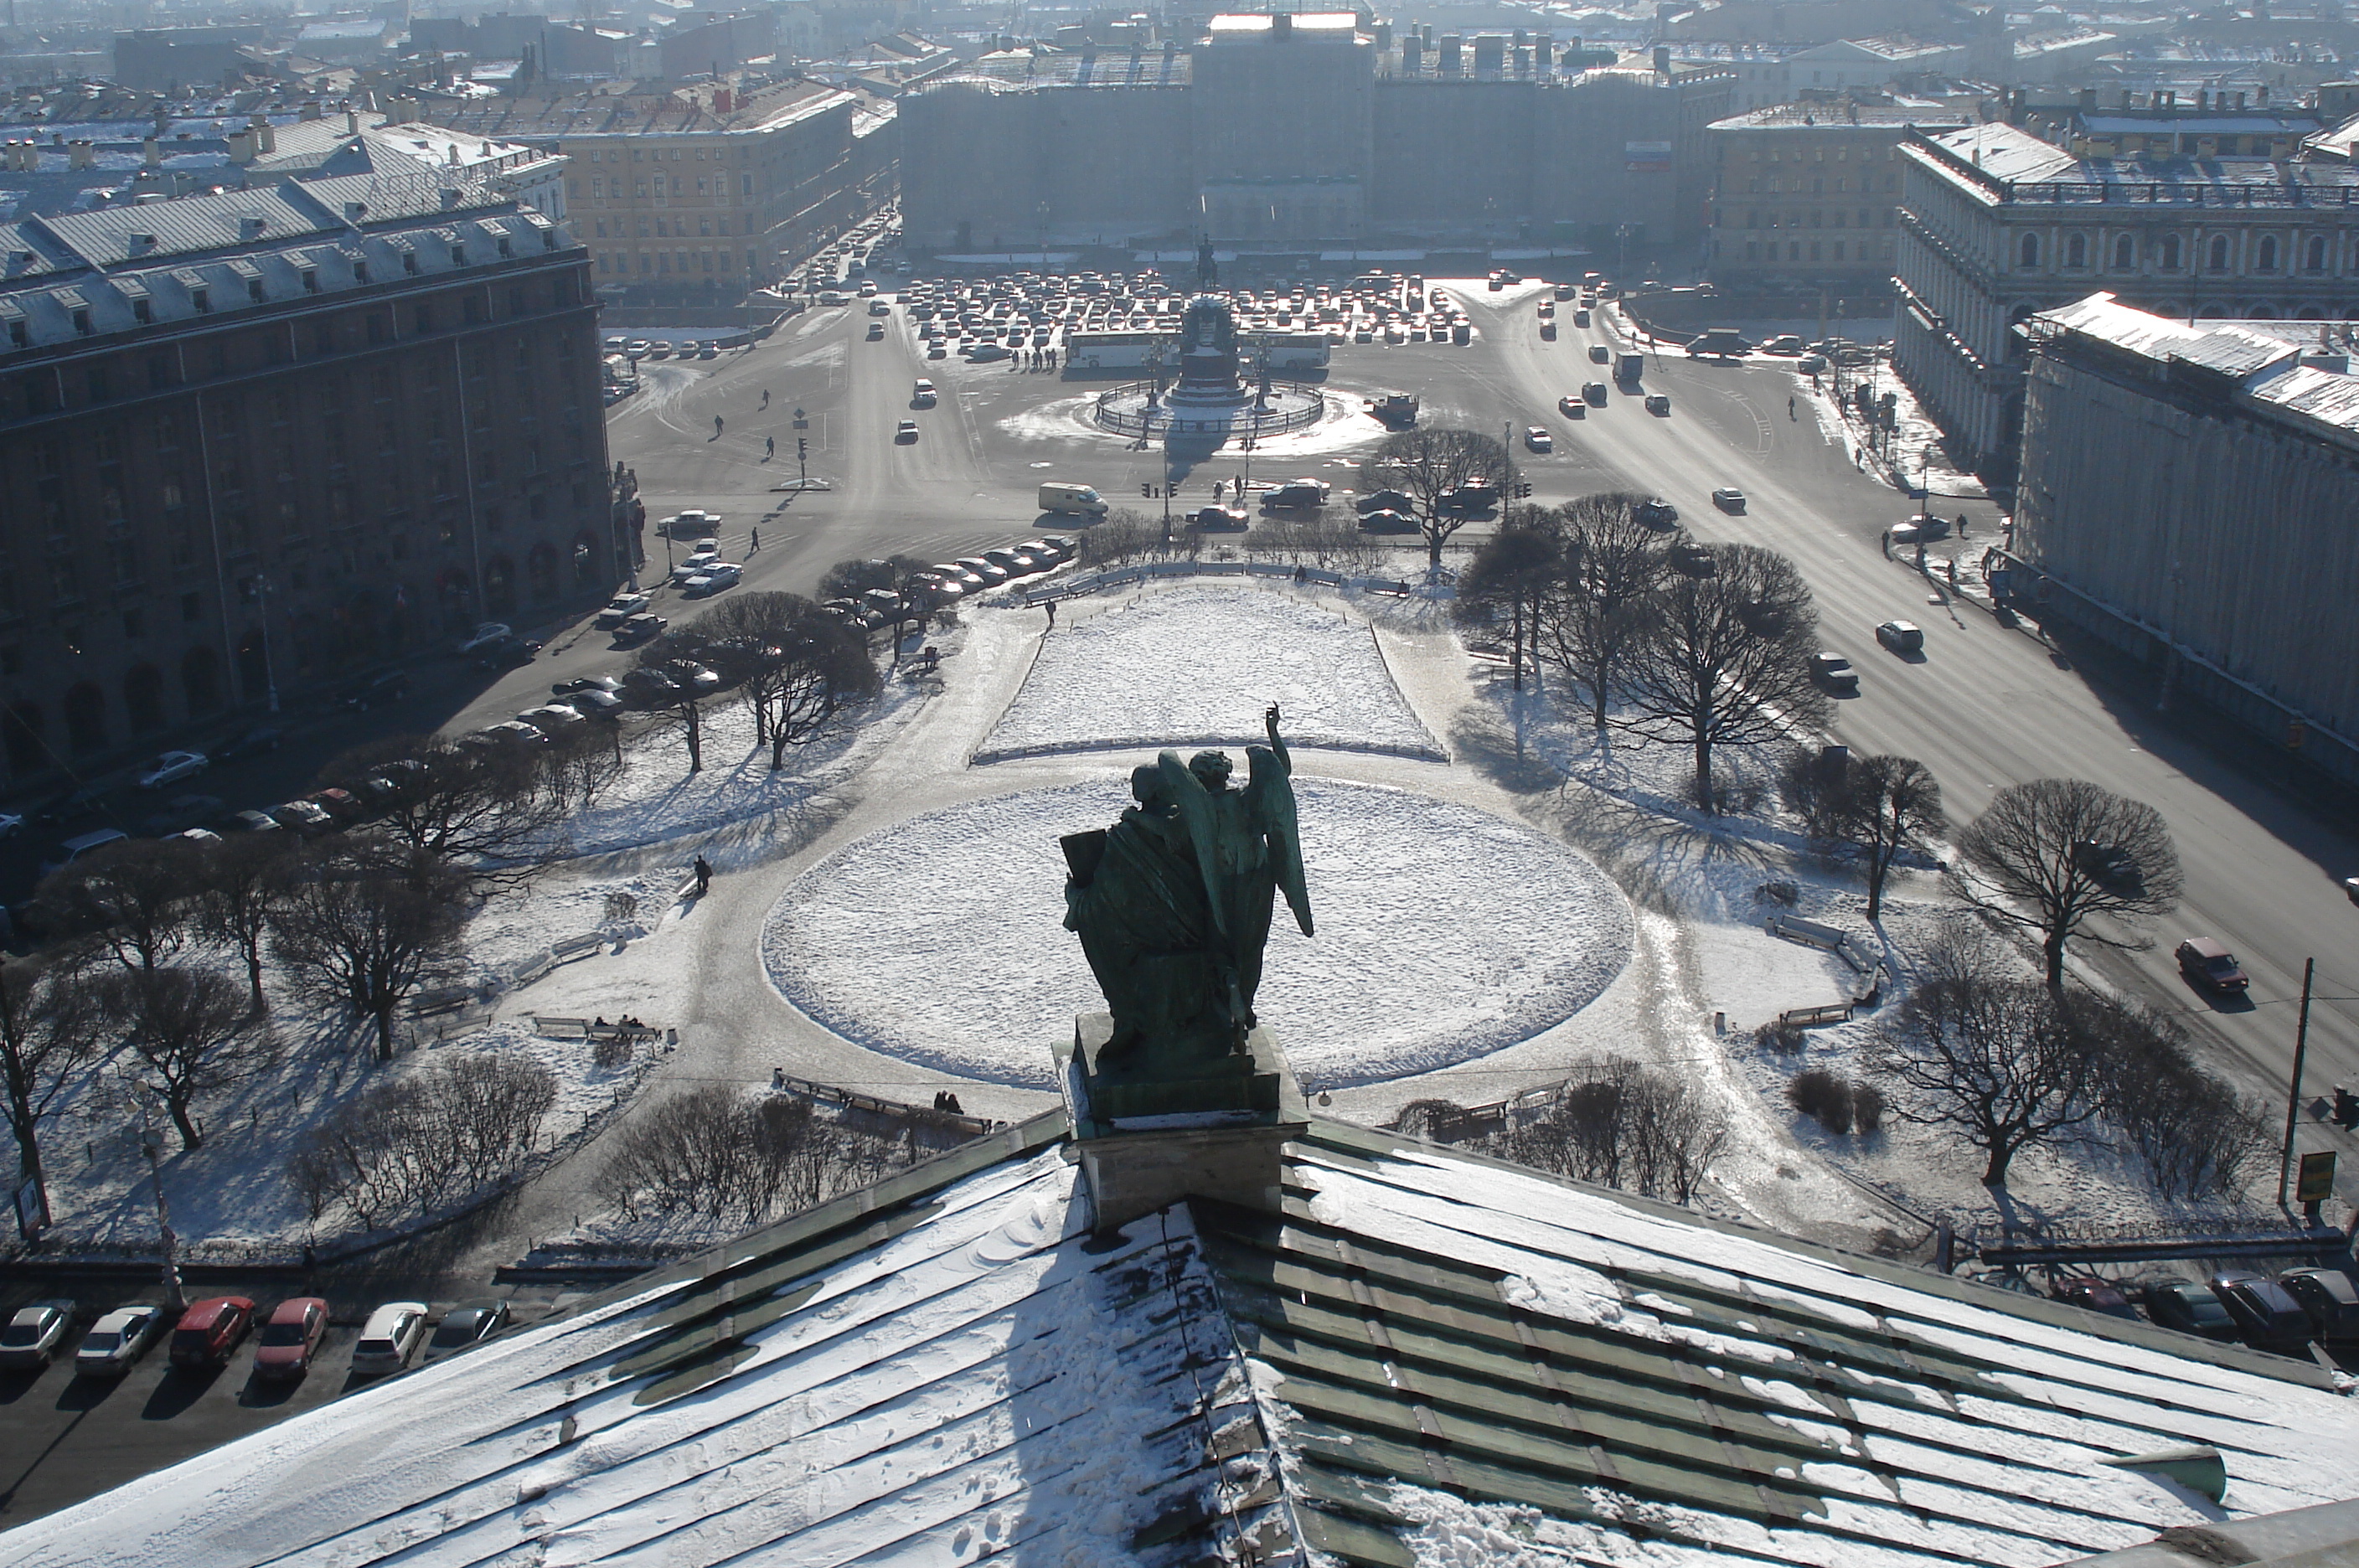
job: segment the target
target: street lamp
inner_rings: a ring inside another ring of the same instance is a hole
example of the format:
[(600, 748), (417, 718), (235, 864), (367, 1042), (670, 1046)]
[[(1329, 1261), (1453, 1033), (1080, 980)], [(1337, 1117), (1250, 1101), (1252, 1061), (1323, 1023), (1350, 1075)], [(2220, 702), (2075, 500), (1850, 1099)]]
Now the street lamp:
[(137, 1139), (149, 1166), (162, 1248), (162, 1282), (170, 1306), (176, 1312), (185, 1307), (186, 1303), (177, 1260), (177, 1236), (171, 1225), (160, 1170), (164, 1133), (149, 1118), (146, 1090), (147, 1086), (125, 1071), (120, 1077), (139, 1115)]
[(276, 715), (280, 710), (280, 702), (275, 677), (275, 663), (272, 654), (269, 626), (269, 593), (273, 583), (266, 572), (252, 578), (259, 615), (262, 649), (265, 664), (267, 711)]

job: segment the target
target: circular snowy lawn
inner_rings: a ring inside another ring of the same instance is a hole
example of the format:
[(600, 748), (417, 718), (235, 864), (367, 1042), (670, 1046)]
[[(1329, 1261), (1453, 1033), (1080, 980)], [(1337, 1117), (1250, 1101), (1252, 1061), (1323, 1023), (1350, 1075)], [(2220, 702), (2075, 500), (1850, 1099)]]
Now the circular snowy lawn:
[[(1551, 838), (1469, 808), (1392, 789), (1305, 778), (1296, 779), (1316, 938), (1303, 939), (1280, 902), (1256, 1011), (1283, 1041), (1306, 1088), (1343, 1087), (1448, 1067), (1533, 1037), (1595, 999), (1628, 960), (1633, 929), (1623, 896), (1592, 864)], [(1071, 1037), (1074, 1014), (1103, 1007), (1075, 937), (1063, 929), (1061, 834), (1109, 826), (1128, 800), (1126, 770), (1091, 783), (995, 797), (916, 818), (850, 844), (797, 879), (769, 915), (762, 936), (768, 975), (788, 1002), (844, 1039), (934, 1070), (1006, 1084), (1053, 1087), (1051, 1047)]]

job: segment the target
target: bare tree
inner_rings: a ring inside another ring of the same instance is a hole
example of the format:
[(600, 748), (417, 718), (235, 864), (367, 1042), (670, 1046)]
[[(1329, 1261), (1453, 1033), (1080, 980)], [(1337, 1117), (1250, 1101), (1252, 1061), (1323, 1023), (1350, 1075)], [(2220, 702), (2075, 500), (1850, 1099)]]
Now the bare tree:
[(234, 948), (246, 967), (251, 1009), (256, 1016), (269, 1011), (263, 982), (263, 955), (272, 911), (276, 907), (293, 849), (283, 833), (244, 833), (206, 847), (198, 869), (197, 920), (205, 935)]
[(1647, 605), (1669, 577), (1669, 539), (1640, 520), (1636, 508), (1646, 498), (1632, 494), (1614, 493), (1583, 496), (1557, 509), (1558, 528), (1563, 538), (1561, 572), (1556, 590), (1541, 603), (1534, 639), (1536, 661), (1559, 672), (1567, 683), (1582, 692), (1597, 731), (1605, 730), (1609, 707), (1628, 655), (1646, 634)]
[(288, 1177), (315, 1222), (340, 1201), (365, 1230), (406, 1214), (425, 1214), (509, 1176), (529, 1158), (559, 1089), (549, 1068), (534, 1061), (482, 1054), (456, 1058), (411, 1078), (383, 1083), (348, 1102), (306, 1134), (288, 1160)]
[(1800, 814), (1813, 835), (1857, 849), (1864, 865), (1868, 887), (1867, 920), (1878, 920), (1884, 889), (1891, 868), (1904, 855), (1927, 849), (1946, 826), (1940, 789), (1928, 768), (1912, 758), (1888, 755), (1856, 757), (1845, 752), (1814, 754), (1798, 750), (1782, 774), (1781, 786), (1788, 805)]
[(1989, 955), (1963, 947), (1938, 956), (1893, 1018), (1878, 1023), (1861, 1059), (1867, 1070), (1891, 1087), (1891, 1114), (1913, 1123), (1951, 1127), (1986, 1156), (1984, 1184), (2002, 1187), (2012, 1160), (2025, 1149), (2082, 1127), (2097, 1116), (2104, 1105), (2099, 1057), (2071, 1023), (2055, 994), (2035, 982), (1991, 978)]
[(6, 1122), (17, 1147), (19, 1181), (45, 1181), (39, 1141), (40, 1127), (60, 1095), (105, 1053), (103, 1017), (88, 972), (92, 960), (88, 950), (67, 949), (32, 959), (0, 958), (0, 1092), (5, 1092)]
[(1563, 547), (1556, 533), (1554, 514), (1539, 508), (1520, 508), (1511, 513), (1506, 524), (1482, 543), (1460, 581), (1452, 613), (1462, 626), (1488, 625), (1505, 609), (1510, 623), (1512, 682), (1514, 691), (1523, 691), (1526, 649), (1544, 602), (1563, 579)]
[(271, 948), (299, 992), (324, 1004), (342, 1007), (374, 1024), (378, 1061), (390, 1061), (394, 1054), (393, 1022), (396, 1010), (419, 986), (429, 961), (453, 941), (462, 923), (463, 878), (428, 854), (388, 855), (352, 842), (307, 857), (271, 919)]
[(636, 1119), (616, 1139), (615, 1152), (600, 1174), (599, 1186), (605, 1197), (628, 1217), (636, 1218), (644, 1207), (659, 1214), (687, 1210), (745, 1224), (758, 1223), (782, 1203), (791, 1210), (808, 1207), (822, 1197), (837, 1138), (808, 1101), (774, 1095), (748, 1096), (728, 1084), (712, 1084), (675, 1097)]
[(1420, 535), (1428, 547), (1430, 568), (1438, 572), (1443, 546), (1467, 520), (1467, 515), (1446, 500), (1469, 484), (1488, 484), (1506, 495), (1512, 481), (1512, 462), (1506, 447), (1497, 440), (1474, 430), (1419, 428), (1394, 433), (1379, 444), (1365, 464), (1370, 488), (1395, 488), (1415, 501)]
[(186, 840), (123, 841), (79, 857), (43, 880), (36, 897), (54, 929), (67, 935), (97, 935), (126, 969), (151, 972), (179, 953), (189, 933), (201, 879), (199, 850)]
[(701, 724), (704, 692), (690, 680), (679, 679), (680, 664), (701, 661), (709, 650), (701, 627), (695, 630), (681, 628), (668, 631), (638, 648), (635, 664), (650, 678), (635, 686), (650, 711), (679, 732), (685, 744), (691, 775), (701, 770)]
[(2158, 811), (2082, 779), (2044, 779), (2004, 789), (1959, 837), (1960, 854), (1990, 879), (1988, 890), (1967, 879), (1963, 890), (1975, 906), (1998, 918), (2040, 932), (2049, 988), (2061, 992), (2067, 942), (2077, 935), (2107, 946), (2136, 949), (2144, 943), (2111, 938), (2089, 926), (2092, 917), (2104, 915), (2125, 920), (2158, 916), (2176, 908), (2181, 890), (2181, 873), (2171, 834)]
[(1643, 632), (1625, 656), (1623, 684), (1627, 706), (1618, 723), (1652, 739), (1681, 741), (1692, 749), (1696, 801), (1706, 812), (1718, 810), (1711, 764), (1716, 749), (1788, 740), (1797, 729), (1816, 726), (1827, 717), (1828, 701), (1811, 679), (1816, 618), (1810, 589), (1788, 558), (1756, 546), (1721, 545), (1709, 548), (1710, 575), (1673, 574), (1647, 601)]
[(106, 975), (95, 984), (96, 999), (114, 1026), (125, 1031), (130, 1048), (154, 1074), (167, 1111), (187, 1150), (201, 1148), (204, 1137), (193, 1113), (197, 1103), (276, 1065), (278, 1043), (267, 1028), (258, 1027), (240, 985), (214, 971), (169, 966)]
[(2232, 1084), (2198, 1064), (2178, 1023), (2144, 1007), (2087, 993), (2071, 992), (2061, 999), (2067, 1018), (2103, 1066), (2106, 1116), (2143, 1159), (2160, 1195), (2169, 1199), (2233, 1196), (2276, 1154), (2271, 1127)]
[(710, 661), (741, 678), (740, 693), (755, 713), (757, 743), (771, 746), (773, 770), (783, 768), (787, 748), (817, 738), (839, 714), (875, 695), (880, 681), (860, 636), (843, 620), (793, 593), (756, 593), (718, 605), (699, 625), (710, 641)]
[(1510, 1158), (1580, 1180), (1689, 1203), (1725, 1143), (1726, 1131), (1689, 1084), (1631, 1062), (1609, 1061), (1583, 1081), (1568, 1083), (1550, 1115), (1508, 1134), (1502, 1144)]
[(450, 864), (463, 866), (478, 882), (518, 881), (538, 870), (551, 834), (562, 829), (575, 803), (561, 789), (551, 789), (542, 746), (462, 746), (435, 736), (397, 736), (345, 752), (331, 761), (321, 776), (323, 784), (364, 791), (369, 779), (383, 777), (393, 789), (373, 830)]

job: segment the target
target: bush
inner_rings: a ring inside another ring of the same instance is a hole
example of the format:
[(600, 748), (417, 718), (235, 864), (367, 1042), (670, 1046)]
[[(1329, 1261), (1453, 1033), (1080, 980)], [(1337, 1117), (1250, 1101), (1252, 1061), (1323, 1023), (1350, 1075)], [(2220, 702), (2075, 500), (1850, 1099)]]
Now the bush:
[(1868, 1082), (1857, 1082), (1853, 1086), (1852, 1117), (1855, 1130), (1863, 1137), (1874, 1135), (1881, 1130), (1887, 1105), (1886, 1095), (1879, 1086)]
[(614, 1070), (627, 1066), (633, 1058), (634, 1043), (630, 1036), (619, 1034), (609, 1034), (597, 1037), (593, 1041), (592, 1053), (593, 1065), (598, 1069)]
[(819, 1202), (833, 1155), (834, 1135), (808, 1101), (771, 1094), (750, 1097), (733, 1086), (714, 1083), (675, 1098), (635, 1120), (617, 1138), (616, 1150), (597, 1179), (605, 1196), (627, 1217), (636, 1219), (644, 1207), (659, 1214), (690, 1209), (713, 1219), (732, 1218), (748, 1225), (762, 1221), (782, 1203), (792, 1213)]
[(1799, 904), (1799, 889), (1794, 882), (1784, 880), (1775, 880), (1758, 885), (1755, 894), (1756, 900), (1775, 904), (1788, 909), (1794, 908)]
[(1799, 1052), (1807, 1043), (1807, 1032), (1800, 1025), (1776, 1018), (1757, 1027), (1753, 1037), (1756, 1045), (1782, 1054), (1790, 1055)]
[(1506, 1134), (1500, 1144), (1509, 1159), (1572, 1178), (1686, 1203), (1691, 1200), (1727, 1137), (1689, 1084), (1626, 1062), (1609, 1062), (1584, 1082), (1569, 1083), (1549, 1116)]
[(303, 1138), (289, 1160), (288, 1178), (314, 1221), (341, 1201), (366, 1230), (451, 1204), (515, 1171), (533, 1151), (542, 1122), (557, 1099), (557, 1081), (546, 1067), (527, 1060), (484, 1055), (460, 1058), (410, 1079), (386, 1083), (350, 1101)]
[(1829, 1133), (1846, 1136), (1853, 1128), (1853, 1087), (1846, 1078), (1828, 1069), (1821, 1067), (1804, 1070), (1790, 1081), (1786, 1094), (1789, 1104), (1796, 1111), (1811, 1118)]

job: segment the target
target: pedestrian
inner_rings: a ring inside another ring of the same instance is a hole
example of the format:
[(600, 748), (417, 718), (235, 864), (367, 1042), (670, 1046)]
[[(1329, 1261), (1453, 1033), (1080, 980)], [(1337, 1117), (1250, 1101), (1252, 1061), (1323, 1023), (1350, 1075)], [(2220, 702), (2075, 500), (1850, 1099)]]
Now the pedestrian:
[(776, 441), (775, 436), (767, 436), (766, 440), (766, 462), (775, 456), (776, 447)]
[(771, 390), (766, 387), (762, 395), (761, 408), (766, 409), (769, 407), (771, 399)]
[(1056, 622), (1057, 609), (1057, 602), (1052, 598), (1046, 603), (1048, 624), (1049, 629), (1053, 629)]
[(1216, 505), (1222, 500), (1225, 482), (1216, 479), (1212, 488), (1212, 498)]
[(1298, 562), (1294, 572), (1294, 581), (1296, 584), (1301, 585), (1307, 583), (1307, 568), (1304, 564)]
[(696, 893), (700, 898), (707, 892), (712, 874), (712, 868), (701, 854), (695, 857), (692, 867), (696, 880)]
[(724, 428), (724, 421), (722, 416), (716, 415), (713, 420), (715, 431), (715, 439), (719, 438)]
[(1788, 401), (1788, 407), (1789, 419), (1798, 419), (1796, 398), (1789, 395)]
[(749, 554), (757, 554), (761, 549), (758, 528), (750, 529)]
[(1962, 539), (1967, 537), (1969, 518), (1966, 514), (1961, 513), (1956, 519), (1956, 527), (1958, 537)]
[(1888, 559), (1890, 555), (1890, 529), (1886, 529), (1880, 536), (1880, 547), (1884, 555)]

